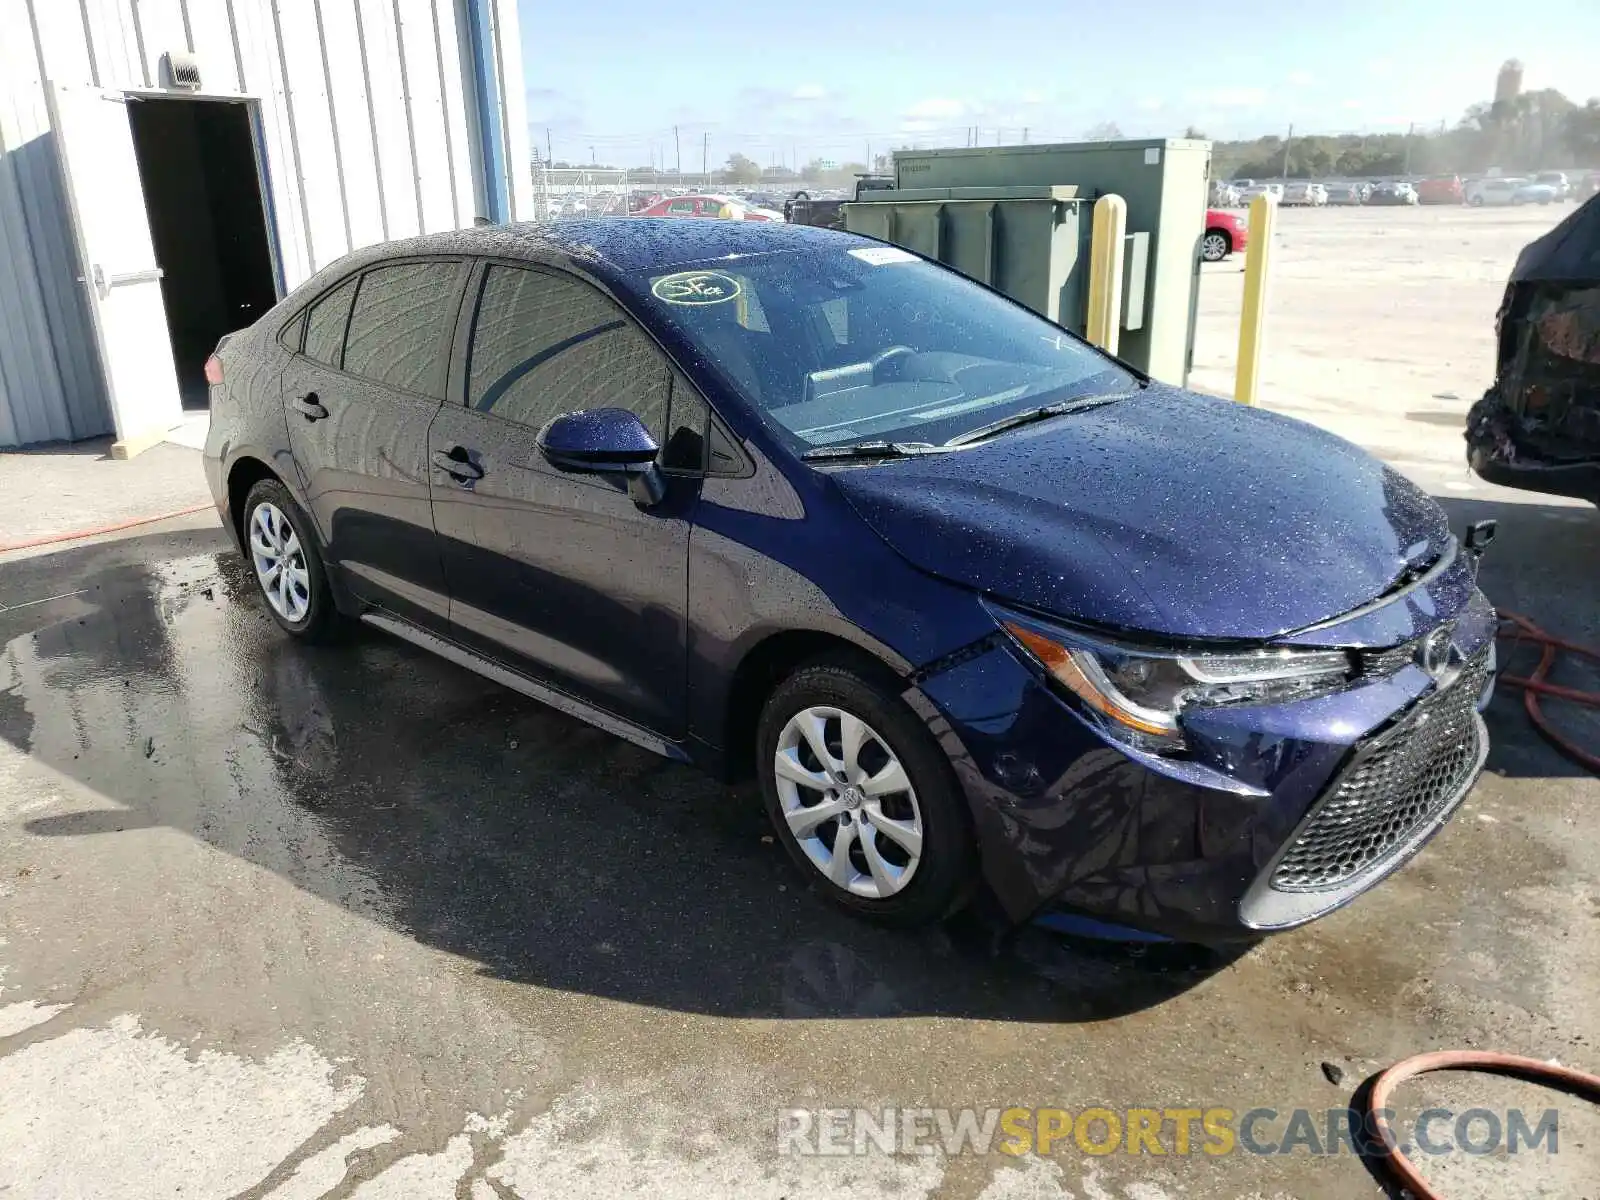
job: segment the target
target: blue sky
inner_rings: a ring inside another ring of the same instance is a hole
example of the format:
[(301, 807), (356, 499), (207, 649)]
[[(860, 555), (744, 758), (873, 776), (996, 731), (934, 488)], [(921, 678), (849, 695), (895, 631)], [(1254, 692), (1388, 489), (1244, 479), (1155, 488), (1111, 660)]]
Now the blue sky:
[(1468, 104), (1491, 97), (1496, 70), (1508, 55), (1524, 60), (1526, 88), (1556, 87), (1578, 101), (1600, 94), (1600, 0), (1304, 0), (1187, 2), (1145, 0), (1107, 6), (1118, 18), (1109, 23), (1090, 15), (1103, 9), (1073, 0), (746, 0), (692, 3), (680, 0), (519, 0), (531, 134), (542, 146), (548, 128), (555, 158), (623, 165), (674, 164), (673, 126), (677, 124), (684, 171), (700, 171), (705, 136), (713, 166), (737, 150), (761, 161), (854, 160), (901, 145), (963, 145), (969, 125), (980, 127), (982, 141), (1075, 140), (1096, 123), (1113, 120), (1128, 136), (1178, 135), (1191, 122), (1213, 137), (1253, 136), (1295, 125), (1298, 132), (1372, 132), (1456, 122)]

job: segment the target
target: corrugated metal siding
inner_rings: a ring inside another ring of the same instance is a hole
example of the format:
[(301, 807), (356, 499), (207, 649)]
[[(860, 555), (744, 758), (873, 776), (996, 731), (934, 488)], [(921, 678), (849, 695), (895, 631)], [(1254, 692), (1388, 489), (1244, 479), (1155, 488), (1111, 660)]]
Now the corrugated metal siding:
[[(88, 437), (109, 426), (109, 406), (97, 371), (81, 350), (91, 336), (84, 296), (76, 283), (77, 265), (63, 213), (64, 198), (40, 80), (41, 67), (81, 72), (89, 65), (79, 26), (66, 6), (27, 0), (0, 0), (0, 79), (8, 84), (0, 94), (0, 445)], [(63, 34), (78, 33), (50, 57), (45, 50)]]
[(514, 165), (510, 208), (515, 219), (532, 216), (531, 186), (521, 165), (529, 161), (515, 0), (0, 0), (0, 206), (0, 446), (107, 433), (109, 420), (46, 112), (43, 79), (135, 90), (162, 86), (161, 57), (167, 51), (191, 51), (199, 57), (205, 95), (246, 95), (259, 99), (261, 148), (269, 184), (270, 219), (283, 282), (290, 289), (350, 249), (382, 240), (469, 226), (483, 205), (464, 5), (482, 1), (496, 32), (507, 163)]

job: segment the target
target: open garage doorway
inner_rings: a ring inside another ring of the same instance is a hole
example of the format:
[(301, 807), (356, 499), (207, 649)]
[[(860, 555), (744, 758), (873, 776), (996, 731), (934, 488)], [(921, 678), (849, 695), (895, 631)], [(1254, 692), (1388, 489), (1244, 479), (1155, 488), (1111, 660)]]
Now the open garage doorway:
[(278, 290), (256, 153), (252, 104), (243, 101), (129, 96), (128, 113), (156, 259), (163, 272), (161, 287), (183, 408), (203, 409), (209, 404), (203, 365), (223, 335), (251, 324), (277, 301)]

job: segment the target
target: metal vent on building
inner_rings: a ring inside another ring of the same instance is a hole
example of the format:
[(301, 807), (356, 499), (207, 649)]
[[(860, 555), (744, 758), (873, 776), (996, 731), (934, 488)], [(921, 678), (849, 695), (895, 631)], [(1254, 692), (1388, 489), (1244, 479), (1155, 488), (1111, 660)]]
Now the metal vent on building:
[(166, 86), (170, 88), (198, 91), (201, 86), (201, 73), (197, 57), (193, 53), (170, 51), (162, 55), (162, 61), (167, 77)]

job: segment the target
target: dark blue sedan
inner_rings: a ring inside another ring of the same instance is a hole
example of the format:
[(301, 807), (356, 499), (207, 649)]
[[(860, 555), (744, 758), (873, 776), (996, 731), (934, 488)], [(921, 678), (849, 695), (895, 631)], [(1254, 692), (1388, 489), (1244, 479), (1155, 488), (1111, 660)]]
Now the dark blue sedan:
[(1479, 713), (1492, 687), (1494, 614), (1475, 584), (1477, 544), (1459, 544), (1439, 507), (1407, 480), (1344, 441), (1296, 421), (1157, 384), (997, 293), (899, 248), (837, 232), (776, 224), (622, 219), (472, 230), (371, 247), (326, 268), (248, 329), (225, 339), (212, 360), (208, 482), (274, 617), (291, 635), (320, 639), (353, 618), (381, 628), (663, 755), (758, 779), (774, 828), (802, 873), (842, 906), (903, 925), (937, 920), (984, 888), (1011, 920), (1085, 915), (1128, 931), (1211, 942), (1297, 925), (1338, 907), (1397, 868), (1449, 817), (1479, 774), (1488, 746)]

